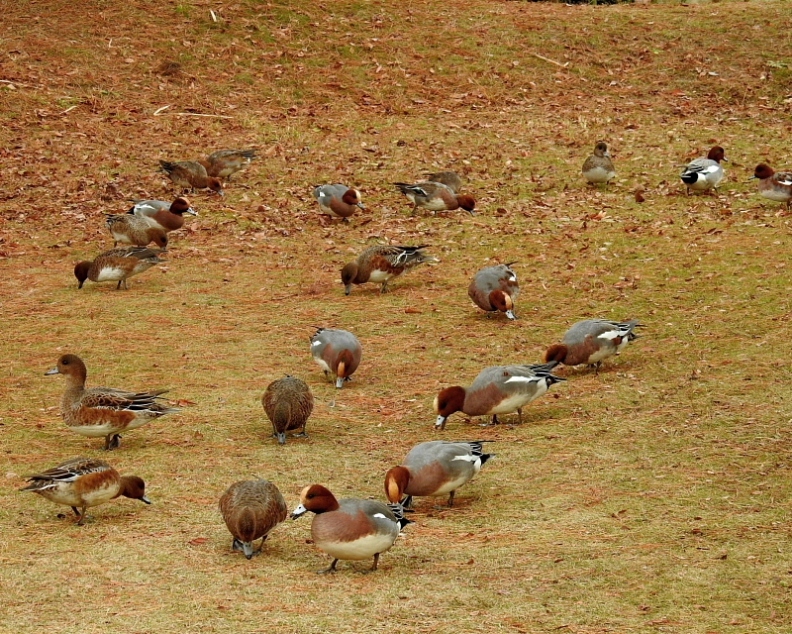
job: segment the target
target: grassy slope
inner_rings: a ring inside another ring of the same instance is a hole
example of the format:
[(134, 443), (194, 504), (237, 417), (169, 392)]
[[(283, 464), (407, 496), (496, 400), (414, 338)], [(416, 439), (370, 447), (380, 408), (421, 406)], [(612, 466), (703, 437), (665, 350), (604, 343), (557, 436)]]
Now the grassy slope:
[[(240, 3), (216, 8), (204, 3), (41, 3), (32, 22), (22, 6), (5, 8), (2, 41), (0, 104), (2, 307), (6, 325), (0, 439), (4, 454), (0, 549), (5, 621), (15, 632), (202, 631), (362, 632), (387, 627), (404, 631), (787, 632), (790, 617), (789, 494), (789, 221), (743, 183), (759, 160), (787, 167), (789, 32), (782, 29), (785, 3), (587, 7), (473, 1), (460, 6), (429, 2)], [(435, 511), (428, 500), (375, 575), (314, 576), (326, 559), (306, 542), (310, 518), (280, 527), (254, 562), (232, 554), (215, 503), (229, 482), (256, 474), (276, 481), (292, 505), (302, 485), (319, 480), (341, 495), (380, 496), (382, 475), (415, 442), (433, 438), (431, 399), (440, 386), (470, 381), (483, 365), (532, 361), (575, 320), (589, 316), (642, 318), (646, 335), (600, 375), (566, 369), (569, 380), (526, 410), (524, 425), (481, 428), (455, 415), (444, 437), (496, 439), (497, 460), (457, 496), (459, 508)], [(52, 503), (15, 493), (23, 474), (74, 455), (100, 455), (97, 442), (71, 434), (59, 421), (60, 380), (40, 376), (64, 350), (87, 359), (90, 383), (140, 388), (166, 386), (196, 406), (128, 435), (112, 463), (149, 481), (152, 508), (124, 500), (95, 510), (87, 527), (73, 528)], [(75, 292), (70, 266), (109, 245), (101, 214), (122, 210), (125, 197), (168, 197), (171, 191), (154, 169), (158, 158), (187, 158), (218, 147), (258, 145), (266, 154), (229, 187), (226, 201), (196, 195), (201, 215), (174, 242), (168, 266), (134, 279), (127, 294), (101, 286)], [(398, 280), (386, 297), (365, 286), (344, 297), (337, 281), (340, 266), (370, 242), (430, 243), (443, 262)], [(412, 219), (390, 183), (436, 167), (460, 169), (480, 203), (481, 215)], [(274, 446), (258, 401), (268, 381), (290, 371), (308, 380), (318, 401), (307, 440)], [(517, 260), (523, 288), (517, 323), (488, 320), (471, 307), (465, 293), (469, 277), (488, 260)], [(337, 393), (309, 360), (307, 339), (316, 324), (351, 328), (364, 343), (364, 362), (353, 383)], [(677, 166), (716, 142), (725, 146), (731, 162), (721, 197), (679, 196)], [(343, 226), (317, 218), (309, 186), (332, 179), (360, 186), (371, 213)], [(598, 138), (610, 141), (620, 179), (607, 193), (585, 189), (578, 166)], [(182, 64), (176, 76), (159, 72), (168, 61)], [(643, 187), (646, 203), (634, 203), (634, 188)], [(177, 116), (181, 111), (232, 118)]]

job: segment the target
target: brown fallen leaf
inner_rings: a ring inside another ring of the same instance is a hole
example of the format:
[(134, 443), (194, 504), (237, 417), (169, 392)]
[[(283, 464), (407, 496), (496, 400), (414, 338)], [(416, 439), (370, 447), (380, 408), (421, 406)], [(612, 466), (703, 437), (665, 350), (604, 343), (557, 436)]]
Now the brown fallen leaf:
[(196, 546), (205, 544), (208, 540), (208, 538), (198, 537), (200, 538), (195, 538), (189, 541), (188, 544)]

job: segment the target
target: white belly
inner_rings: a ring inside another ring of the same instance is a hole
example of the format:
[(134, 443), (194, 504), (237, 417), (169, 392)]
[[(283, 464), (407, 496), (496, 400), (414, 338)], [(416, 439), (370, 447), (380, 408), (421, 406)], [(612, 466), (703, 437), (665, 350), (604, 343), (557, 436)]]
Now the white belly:
[(104, 267), (99, 272), (97, 276), (96, 282), (109, 281), (117, 281), (122, 279), (128, 274), (124, 269), (112, 267)]
[(320, 357), (318, 357), (314, 356), (314, 358), (315, 362), (319, 365), (322, 370), (329, 373), (334, 373), (333, 371), (325, 361)]
[(138, 414), (136, 418), (131, 421), (128, 425), (124, 426), (109, 422), (95, 425), (70, 425), (69, 428), (76, 433), (88, 437), (104, 437), (112, 433), (116, 433), (121, 431), (137, 429), (151, 420), (154, 416), (146, 416), (142, 414)]
[(385, 551), (391, 548), (395, 540), (396, 535), (376, 533), (351, 542), (316, 542), (316, 545), (323, 551), (334, 558), (345, 560), (363, 560)]
[(768, 190), (761, 190), (760, 193), (762, 196), (770, 200), (778, 202), (788, 202), (792, 196), (792, 192), (774, 189)]
[(533, 400), (546, 393), (547, 389), (546, 380), (535, 384), (535, 390), (531, 393), (527, 393), (517, 394), (507, 398), (487, 412), (488, 415), (507, 414), (514, 412)]
[(447, 209), (445, 201), (441, 198), (434, 198), (429, 200), (422, 204), (423, 207), (431, 211), (443, 211)]
[(100, 505), (115, 497), (119, 489), (118, 482), (114, 481), (105, 486), (90, 492), (85, 493), (82, 497), (76, 495), (73, 486), (60, 486), (45, 490), (40, 492), (42, 496), (56, 503), (71, 506), (79, 507), (84, 506), (88, 507)]
[(587, 363), (590, 365), (595, 364), (617, 353), (613, 348), (604, 346), (597, 351), (589, 356)]
[(609, 170), (601, 167), (597, 167), (585, 172), (584, 175), (587, 180), (592, 183), (603, 183), (615, 178), (615, 171)]
[(369, 281), (375, 283), (381, 283), (387, 281), (394, 275), (385, 271), (377, 270), (373, 270), (370, 274)]
[(473, 472), (470, 477), (462, 476), (456, 479), (445, 484), (440, 488), (435, 491), (432, 495), (440, 496), (454, 491), (469, 481), (476, 472)]

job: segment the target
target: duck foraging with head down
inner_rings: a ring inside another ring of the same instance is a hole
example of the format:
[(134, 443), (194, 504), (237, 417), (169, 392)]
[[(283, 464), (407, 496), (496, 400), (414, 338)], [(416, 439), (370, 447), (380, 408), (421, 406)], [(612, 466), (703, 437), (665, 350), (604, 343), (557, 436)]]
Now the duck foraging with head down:
[(340, 217), (344, 222), (348, 222), (348, 218), (352, 216), (357, 209), (366, 210), (362, 202), (360, 193), (357, 189), (353, 189), (341, 184), (334, 184), (332, 185), (324, 185), (318, 186), (313, 189), (313, 196), (317, 201), (321, 210), (331, 216)]
[(597, 374), (603, 360), (612, 356), (617, 355), (632, 341), (639, 337), (633, 330), (641, 325), (638, 320), (632, 320), (625, 322), (616, 322), (596, 319), (580, 321), (572, 326), (565, 334), (561, 343), (554, 344), (548, 347), (544, 355), (544, 361), (549, 362), (559, 362), (569, 366), (584, 364), (594, 367)]
[(391, 503), (401, 503), (405, 509), (410, 508), (413, 496), (438, 496), (448, 494), (448, 506), (452, 508), (456, 490), (471, 480), (494, 454), (483, 454), (483, 441), (467, 442), (430, 441), (421, 443), (412, 448), (400, 465), (389, 470), (385, 478), (385, 492)]
[(319, 328), (311, 338), (311, 351), (313, 359), (323, 370), (326, 376), (331, 376), (335, 378), (335, 384), (338, 389), (342, 388), (345, 381), (351, 381), (351, 376), (358, 368), (362, 355), (362, 347), (356, 336), (347, 330)]
[(517, 319), (514, 310), (516, 301), (519, 294), (519, 284), (516, 274), (512, 268), (514, 262), (506, 264), (487, 267), (477, 272), (468, 289), (468, 295), (475, 304), (489, 314), (495, 312), (502, 312), (511, 320)]
[(552, 374), (552, 370), (557, 364), (556, 360), (546, 364), (524, 365), (494, 366), (483, 369), (469, 387), (453, 386), (440, 391), (434, 401), (434, 409), (437, 414), (436, 428), (444, 429), (449, 416), (456, 412), (462, 412), (470, 416), (492, 416), (492, 424), (498, 424), (498, 415), (518, 412), (518, 422), (522, 423), (522, 407), (546, 393), (553, 384), (566, 380)]
[[(233, 483), (220, 499), (219, 504), (220, 510), (227, 527), (233, 537), (232, 550), (243, 552), (248, 561), (261, 551), (270, 531), (287, 518), (288, 510), (285, 500), (277, 487), (266, 479), (250, 480)], [(262, 541), (258, 549), (254, 551), (253, 542), (261, 537)]]
[(311, 533), (314, 544), (334, 559), (329, 568), (317, 572), (322, 573), (335, 573), (338, 560), (363, 560), (373, 556), (371, 572), (376, 571), (380, 554), (390, 549), (399, 535), (402, 528), (410, 522), (404, 518), (399, 505), (388, 505), (372, 500), (350, 498), (339, 500), (324, 486), (316, 484), (305, 487), (301, 493), (299, 506), (294, 509), (291, 518), (296, 519), (309, 511), (315, 513), (311, 528)]
[(411, 184), (398, 182), (393, 184), (413, 203), (413, 213), (420, 207), (435, 213), (439, 211), (452, 211), (460, 208), (475, 216), (475, 201), (470, 195), (459, 195), (450, 187), (442, 183), (427, 181)]
[(20, 490), (34, 492), (55, 503), (71, 506), (77, 518), (76, 525), (82, 525), (85, 519), (87, 508), (100, 505), (121, 496), (139, 500), (147, 504), (152, 504), (145, 494), (145, 482), (135, 475), (122, 476), (104, 460), (79, 457), (64, 462), (51, 469), (26, 477), (30, 484)]
[(287, 376), (269, 384), (262, 398), (262, 405), (273, 426), (273, 434), (281, 445), (286, 444), (286, 432), (300, 428), (302, 432), (294, 436), (308, 437), (305, 429), (306, 423), (314, 407), (314, 400), (310, 389), (306, 383), (297, 377)]
[(413, 247), (382, 245), (375, 245), (362, 252), (356, 260), (345, 265), (341, 271), (341, 278), (345, 288), (345, 294), (349, 295), (353, 285), (359, 285), (369, 282), (382, 284), (380, 292), (384, 293), (388, 291), (388, 284), (390, 280), (413, 268), (425, 263), (438, 262), (437, 258), (427, 255), (424, 251), (429, 245)]
[(163, 249), (150, 249), (143, 247), (129, 247), (131, 248), (115, 249), (101, 254), (92, 261), (81, 261), (74, 266), (74, 274), (78, 281), (78, 289), (82, 288), (86, 280), (96, 282), (117, 281), (117, 291), (123, 286), (128, 291), (127, 280), (128, 278), (143, 272), (156, 265), (166, 262), (158, 257), (167, 251)]
[(192, 161), (171, 162), (165, 161), (160, 161), (161, 168), (175, 185), (194, 192), (197, 189), (209, 189), (217, 193), (222, 197), (224, 194), (222, 183), (218, 178), (209, 176), (204, 166), (198, 162)]

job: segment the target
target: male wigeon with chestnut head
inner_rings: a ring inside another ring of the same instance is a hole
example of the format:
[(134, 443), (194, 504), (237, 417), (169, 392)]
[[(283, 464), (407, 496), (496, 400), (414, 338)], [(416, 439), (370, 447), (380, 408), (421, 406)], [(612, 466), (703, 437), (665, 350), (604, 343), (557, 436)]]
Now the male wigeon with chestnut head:
[(762, 163), (755, 168), (753, 179), (759, 179), (758, 191), (760, 195), (772, 201), (784, 203), (789, 211), (792, 200), (792, 171), (787, 171), (775, 172), (769, 165)]
[[(280, 490), (272, 483), (263, 479), (239, 481), (231, 485), (221, 498), (219, 504), (220, 510), (227, 527), (233, 537), (232, 550), (243, 552), (248, 561), (261, 551), (270, 531), (287, 518), (288, 508)], [(261, 537), (262, 541), (258, 549), (254, 550), (253, 542)]]
[(78, 281), (78, 289), (82, 288), (86, 280), (94, 282), (117, 281), (117, 291), (123, 285), (124, 289), (128, 289), (127, 282), (128, 278), (143, 272), (156, 265), (165, 262), (159, 256), (165, 253), (165, 249), (151, 249), (143, 247), (132, 247), (111, 250), (101, 254), (92, 261), (81, 261), (74, 266), (74, 274)]
[(164, 230), (154, 226), (144, 218), (122, 214), (107, 214), (106, 224), (114, 239), (114, 246), (118, 246), (118, 242), (143, 247), (153, 242), (162, 248), (167, 247), (168, 239)]
[(597, 374), (603, 359), (619, 354), (630, 342), (635, 340), (638, 336), (633, 329), (642, 326), (637, 319), (624, 322), (616, 322), (596, 319), (582, 321), (575, 324), (566, 332), (561, 342), (549, 346), (545, 352), (544, 357), (545, 362), (557, 362), (572, 366), (583, 364), (594, 367)]
[(471, 480), (494, 454), (483, 454), (483, 441), (467, 442), (430, 441), (421, 443), (412, 448), (400, 465), (389, 470), (385, 478), (385, 492), (391, 503), (401, 503), (405, 509), (410, 508), (413, 496), (439, 496), (448, 494), (448, 506), (452, 507), (456, 490)]
[(452, 211), (460, 208), (475, 216), (475, 201), (471, 196), (456, 194), (454, 190), (442, 183), (427, 181), (414, 184), (397, 182), (393, 184), (413, 203), (413, 213), (420, 207), (436, 213), (438, 211)]
[(247, 167), (256, 156), (256, 149), (236, 150), (227, 150), (215, 151), (206, 158), (198, 161), (206, 169), (208, 176), (222, 179), (227, 178), (231, 181), (231, 176), (235, 173)]
[(159, 396), (168, 390), (135, 393), (117, 389), (103, 387), (85, 388), (87, 370), (84, 361), (74, 354), (65, 354), (60, 357), (56, 367), (46, 372), (45, 375), (63, 374), (65, 378), (66, 388), (61, 401), (61, 412), (65, 424), (76, 433), (88, 437), (105, 437), (104, 450), (111, 450), (120, 447), (121, 433), (138, 428), (157, 418), (181, 410), (165, 406)]
[(456, 412), (461, 412), (469, 416), (492, 416), (492, 424), (499, 424), (498, 415), (518, 412), (518, 423), (522, 422), (522, 407), (546, 393), (552, 385), (565, 379), (553, 375), (551, 371), (558, 363), (554, 361), (546, 364), (526, 365), (494, 366), (483, 369), (469, 387), (455, 386), (442, 389), (434, 400), (434, 409), (437, 414), (436, 428), (444, 429), (449, 416)]
[(145, 483), (140, 477), (132, 475), (122, 476), (105, 461), (93, 458), (78, 457), (62, 463), (51, 469), (26, 477), (30, 484), (20, 490), (34, 492), (55, 503), (70, 506), (77, 517), (76, 525), (82, 525), (86, 517), (87, 508), (100, 505), (121, 496), (139, 500), (147, 504), (152, 504), (145, 494)]
[(185, 224), (184, 214), (195, 216), (198, 215), (186, 198), (180, 196), (170, 203), (160, 200), (137, 200), (125, 215), (142, 219), (151, 226), (166, 232), (178, 230)]
[(348, 331), (340, 329), (331, 329), (319, 328), (311, 338), (311, 351), (313, 359), (323, 370), (326, 376), (334, 378), (336, 387), (340, 389), (346, 381), (351, 381), (351, 376), (358, 367), (362, 356), (362, 348), (359, 341), (355, 335)]
[(380, 292), (384, 293), (388, 291), (388, 284), (391, 279), (400, 275), (406, 271), (424, 263), (438, 262), (437, 258), (429, 255), (424, 252), (428, 245), (412, 247), (385, 245), (375, 245), (362, 252), (356, 260), (345, 265), (341, 271), (341, 278), (345, 288), (345, 294), (349, 295), (353, 285), (359, 285), (369, 282), (382, 284)]
[(222, 196), (224, 195), (222, 184), (218, 178), (209, 176), (204, 166), (198, 162), (192, 161), (170, 162), (161, 160), (160, 163), (162, 169), (174, 184), (182, 188), (187, 189), (193, 192), (197, 189), (208, 189), (217, 193)]
[(309, 511), (315, 513), (311, 528), (312, 539), (315, 545), (334, 559), (329, 568), (317, 572), (322, 573), (334, 573), (339, 560), (363, 560), (373, 557), (372, 571), (377, 570), (379, 555), (392, 547), (401, 530), (409, 521), (404, 518), (398, 505), (391, 506), (372, 500), (352, 498), (337, 500), (330, 490), (320, 484), (312, 484), (303, 489), (300, 496), (300, 505), (292, 512), (291, 519), (296, 519)]
[(468, 289), (468, 294), (472, 301), (481, 309), (487, 311), (488, 315), (494, 312), (502, 312), (510, 319), (516, 319), (514, 311), (515, 303), (519, 294), (519, 285), (516, 274), (512, 268), (513, 262), (511, 263), (486, 267), (477, 272)]
[(723, 148), (719, 146), (714, 146), (709, 151), (706, 157), (701, 157), (693, 160), (686, 166), (680, 175), (682, 182), (685, 183), (688, 196), (691, 191), (698, 191), (703, 192), (713, 189), (717, 194), (717, 188), (725, 175), (723, 168), (720, 164), (721, 161), (728, 161)]
[(357, 189), (353, 189), (341, 184), (316, 186), (313, 190), (313, 196), (317, 201), (321, 210), (331, 216), (340, 217), (344, 222), (348, 222), (348, 218), (352, 216), (357, 209), (365, 210), (360, 193)]

